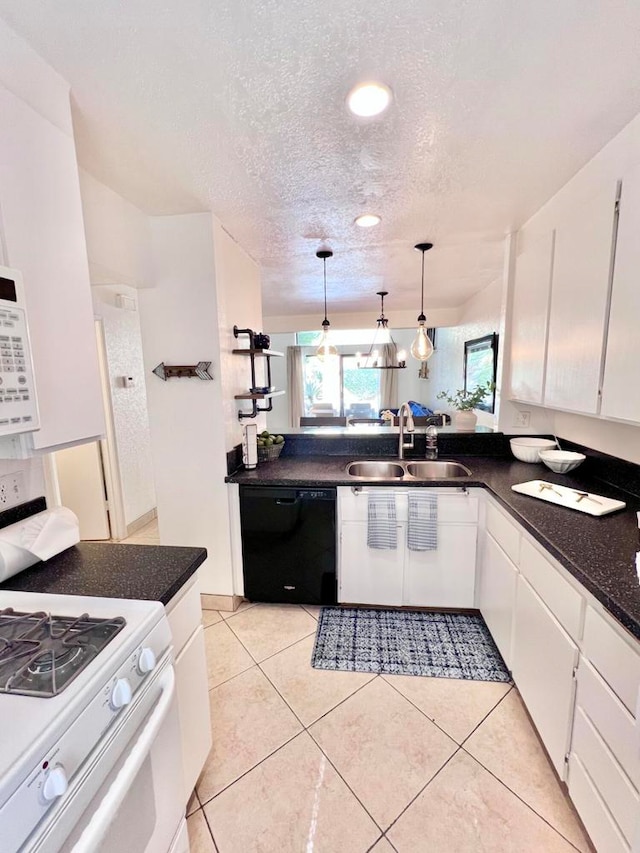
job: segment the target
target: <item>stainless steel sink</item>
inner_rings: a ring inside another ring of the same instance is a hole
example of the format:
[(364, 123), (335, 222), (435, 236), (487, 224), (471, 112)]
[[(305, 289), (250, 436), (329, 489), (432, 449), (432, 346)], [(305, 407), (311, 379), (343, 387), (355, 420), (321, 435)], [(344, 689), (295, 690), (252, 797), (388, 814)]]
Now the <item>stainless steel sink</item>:
[(403, 477), (405, 473), (404, 469), (400, 464), (379, 460), (373, 461), (359, 461), (350, 463), (347, 467), (347, 473), (352, 476), (370, 479), (399, 479)]
[(417, 461), (406, 463), (406, 469), (408, 474), (417, 479), (443, 479), (465, 477), (471, 476), (471, 471), (463, 465), (457, 462), (449, 461)]
[(399, 480), (409, 475), (412, 479), (429, 480), (454, 479), (471, 476), (471, 471), (463, 465), (454, 461), (415, 461), (402, 463), (382, 460), (371, 460), (369, 461), (355, 461), (348, 464), (346, 470), (349, 475), (366, 479), (393, 480)]

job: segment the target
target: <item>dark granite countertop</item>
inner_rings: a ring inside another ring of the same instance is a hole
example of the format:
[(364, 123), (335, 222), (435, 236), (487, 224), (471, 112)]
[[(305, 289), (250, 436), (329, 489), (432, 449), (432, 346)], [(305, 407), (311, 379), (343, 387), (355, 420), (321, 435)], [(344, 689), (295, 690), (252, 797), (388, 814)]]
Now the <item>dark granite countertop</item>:
[[(639, 545), (636, 511), (640, 510), (640, 498), (616, 488), (581, 472), (580, 468), (566, 475), (555, 474), (542, 464), (527, 464), (508, 457), (452, 456), (467, 465), (473, 475), (464, 481), (465, 485), (486, 488), (517, 521), (557, 559), (568, 571), (592, 593), (619, 622), (640, 640), (640, 586), (635, 567), (635, 555)], [(461, 485), (461, 481), (370, 481), (349, 477), (345, 472), (346, 463), (358, 457), (332, 456), (288, 456), (271, 463), (261, 464), (254, 470), (237, 472), (227, 478), (227, 482), (251, 485), (300, 486), (360, 485), (429, 487), (439, 485)], [(625, 501), (628, 507), (624, 510), (600, 518), (513, 492), (511, 485), (539, 479)]]
[(44, 562), (37, 564), (0, 584), (0, 592), (6, 590), (133, 599), (156, 600), (166, 605), (206, 559), (207, 553), (204, 548), (145, 545), (127, 545), (112, 543), (82, 542)]

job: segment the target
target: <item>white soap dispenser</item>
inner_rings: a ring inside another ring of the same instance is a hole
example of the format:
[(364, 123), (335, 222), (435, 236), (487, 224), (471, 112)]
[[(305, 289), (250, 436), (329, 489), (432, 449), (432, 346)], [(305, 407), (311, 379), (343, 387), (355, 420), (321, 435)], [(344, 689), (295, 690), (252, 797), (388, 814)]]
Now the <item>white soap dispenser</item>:
[(256, 468), (258, 463), (257, 448), (257, 424), (248, 424), (243, 427), (242, 452), (242, 456), (244, 467), (249, 470)]

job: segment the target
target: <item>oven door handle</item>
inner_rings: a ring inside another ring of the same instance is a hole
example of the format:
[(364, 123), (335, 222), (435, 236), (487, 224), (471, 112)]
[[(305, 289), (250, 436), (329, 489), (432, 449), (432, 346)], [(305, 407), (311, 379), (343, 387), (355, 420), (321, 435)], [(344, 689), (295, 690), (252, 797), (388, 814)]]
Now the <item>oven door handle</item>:
[(106, 834), (116, 812), (126, 797), (132, 783), (147, 757), (167, 715), (175, 692), (175, 677), (173, 667), (169, 667), (160, 680), (161, 695), (144, 729), (136, 741), (122, 767), (99, 806), (70, 853), (93, 853)]

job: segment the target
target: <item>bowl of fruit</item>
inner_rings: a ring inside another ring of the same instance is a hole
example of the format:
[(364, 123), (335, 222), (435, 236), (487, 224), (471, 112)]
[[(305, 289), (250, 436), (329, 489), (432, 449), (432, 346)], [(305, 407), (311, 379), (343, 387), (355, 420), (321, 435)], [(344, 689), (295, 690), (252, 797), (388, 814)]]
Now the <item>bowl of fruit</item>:
[(274, 435), (265, 430), (257, 436), (257, 448), (258, 458), (260, 462), (274, 461), (279, 457), (285, 443), (283, 435)]

